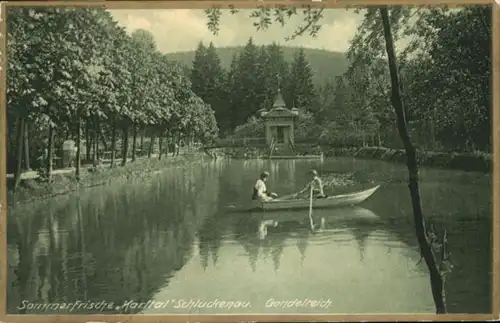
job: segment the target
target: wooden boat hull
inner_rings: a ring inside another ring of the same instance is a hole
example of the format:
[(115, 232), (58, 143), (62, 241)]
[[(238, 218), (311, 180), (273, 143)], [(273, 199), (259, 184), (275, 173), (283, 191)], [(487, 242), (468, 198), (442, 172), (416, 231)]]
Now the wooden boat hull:
[[(377, 191), (380, 186), (380, 184), (370, 189), (348, 194), (344, 194), (328, 197), (327, 198), (313, 199), (313, 208), (327, 208), (351, 206), (359, 204), (367, 199)], [(257, 208), (263, 210), (279, 210), (302, 209), (309, 208), (310, 203), (309, 199), (291, 200), (284, 200), (276, 199), (271, 201), (265, 202), (256, 201), (254, 205)]]

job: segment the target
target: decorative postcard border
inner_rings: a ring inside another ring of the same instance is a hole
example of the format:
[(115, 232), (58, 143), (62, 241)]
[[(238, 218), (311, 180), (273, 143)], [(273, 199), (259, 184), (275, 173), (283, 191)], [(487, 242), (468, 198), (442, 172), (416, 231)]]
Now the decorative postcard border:
[[(500, 319), (500, 199), (498, 195), (500, 188), (500, 45), (500, 0), (491, 1), (479, 0), (418, 0), (414, 1), (388, 0), (272, 0), (235, 0), (231, 1), (213, 0), (128, 1), (91, 1), (32, 1), (4, 2), (0, 3), (0, 166), (0, 267), (1, 271), (0, 282), (0, 322), (18, 322), (23, 323), (38, 322), (84, 322), (89, 323), (112, 322), (118, 323), (133, 322), (242, 322), (250, 322), (259, 321), (263, 322), (306, 321), (371, 321), (375, 322), (432, 320), (447, 321), (469, 321), (496, 320)], [(6, 42), (6, 11), (7, 7), (32, 6), (56, 6), (103, 7), (111, 9), (142, 9), (207, 8), (215, 6), (222, 8), (254, 8), (258, 6), (274, 6), (278, 5), (299, 6), (309, 5), (330, 8), (342, 8), (348, 6), (387, 5), (439, 5), (437, 4), (456, 5), (489, 4), (493, 6), (493, 30), (492, 34), (493, 44), (493, 87), (493, 168), (492, 172), (493, 214), (493, 223), (492, 314), (461, 314), (423, 315), (417, 314), (375, 315), (365, 314), (357, 315), (328, 314), (272, 315), (104, 315), (6, 315), (7, 258), (6, 221), (6, 134), (6, 79), (7, 65)]]

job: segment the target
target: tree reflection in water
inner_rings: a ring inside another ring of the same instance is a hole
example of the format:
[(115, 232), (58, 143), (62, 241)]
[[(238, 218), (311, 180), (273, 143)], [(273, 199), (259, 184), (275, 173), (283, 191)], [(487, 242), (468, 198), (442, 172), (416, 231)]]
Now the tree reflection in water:
[[(301, 255), (301, 261), (305, 261), (307, 248), (312, 239), (314, 243), (322, 243), (324, 239), (334, 240), (340, 243), (354, 238), (357, 242), (362, 260), (367, 238), (378, 228), (384, 226), (379, 218), (369, 210), (357, 207), (333, 210), (317, 210), (314, 215), (316, 227), (315, 232), (310, 231), (307, 212), (302, 210), (294, 211), (270, 212), (266, 213), (252, 212), (240, 214), (233, 219), (233, 230), (235, 238), (243, 248), (248, 258), (252, 271), (256, 270), (259, 257), (265, 261), (271, 255), (275, 271), (279, 270), (281, 257), (288, 240), (294, 241)], [(220, 225), (225, 221), (214, 222), (201, 231), (205, 236), (204, 240), (208, 240), (209, 235), (212, 239), (220, 236), (223, 230)], [(204, 246), (200, 245), (200, 254), (203, 255), (202, 264), (206, 269), (208, 245)], [(347, 232), (348, 236), (343, 233)]]
[[(284, 297), (288, 294), (309, 297), (328, 297), (336, 293), (342, 293), (336, 301), (336, 310), (359, 313), (361, 308), (368, 311), (380, 308), (390, 311), (426, 310), (428, 301), (428, 278), (422, 265), (416, 266), (419, 256), (412, 225), (405, 220), (403, 192), (404, 186), (398, 182), (385, 184), (384, 190), (363, 204), (366, 208), (312, 210), (316, 231), (310, 232), (307, 211), (229, 214), (226, 205), (248, 203), (255, 178), (263, 169), (270, 170), (272, 161), (222, 161), (190, 169), (167, 171), (148, 181), (137, 179), (112, 186), (96, 188), (28, 205), (19, 205), (8, 210), (8, 313), (18, 313), (21, 300), (52, 302), (83, 300), (103, 300), (119, 303), (126, 299), (143, 300), (201, 296), (225, 298), (230, 293), (233, 298), (249, 297), (256, 302), (264, 297)], [(436, 183), (440, 171), (425, 170), (432, 182), (423, 187), (422, 193), (431, 208), (458, 220), (446, 222), (454, 261), (460, 269), (453, 271), (447, 279), (451, 309), (476, 311), (486, 308), (490, 280), (488, 274), (489, 252), (477, 251), (489, 243), (489, 222), (486, 216), (482, 223), (462, 222), (479, 212), (485, 215), (487, 203), (483, 201), (478, 210), (474, 199), (460, 199), (456, 197), (476, 194), (479, 186), (470, 184), (470, 175), (457, 185), (456, 173), (447, 173)], [(387, 167), (378, 163), (357, 161), (355, 167), (348, 161), (334, 160), (324, 167), (353, 174), (359, 185), (365, 185), (374, 178), (378, 180), (405, 180), (400, 166)], [(302, 161), (295, 164), (282, 160), (269, 187), (284, 194), (300, 188), (307, 180), (305, 173), (311, 168), (321, 169), (321, 165)], [(251, 311), (265, 312), (270, 310), (257, 305)], [(296, 174), (296, 185), (292, 188), (288, 180)], [(481, 301), (474, 305), (467, 300), (478, 297)], [(420, 295), (415, 297), (404, 293), (408, 289)], [(400, 292), (388, 292), (386, 286), (391, 286)], [(81, 309), (73, 314), (94, 312)], [(362, 295), (355, 288), (363, 289)]]
[[(15, 268), (14, 275), (9, 275), (8, 298), (8, 313), (38, 313), (34, 310), (24, 311), (17, 309), (22, 300), (37, 302), (64, 302), (94, 300), (104, 300), (118, 304), (127, 299), (147, 301), (157, 290), (168, 283), (168, 279), (189, 260), (196, 231), (204, 218), (214, 213), (218, 205), (218, 192), (212, 188), (218, 186), (220, 165), (211, 163), (201, 167), (176, 171), (167, 171), (161, 176), (149, 182), (138, 179), (117, 185), (95, 188), (29, 205), (22, 205), (9, 211), (8, 224), (8, 245), (18, 251), (17, 263), (9, 262), (9, 266)], [(213, 241), (212, 246), (216, 258), (217, 243)], [(86, 313), (82, 308), (76, 312)], [(115, 308), (106, 310), (115, 313)], [(214, 187), (207, 189), (207, 183)], [(42, 313), (51, 313), (45, 309)]]
[[(353, 237), (357, 243), (361, 261), (363, 261), (366, 241), (376, 230), (383, 228), (385, 224), (370, 210), (358, 207), (350, 207), (341, 209), (319, 210), (314, 211), (315, 231), (311, 232), (307, 211), (300, 210), (290, 211), (270, 212), (260, 218), (256, 226), (259, 239), (250, 239), (251, 234), (245, 239), (241, 238), (240, 242), (248, 253), (251, 265), (254, 269), (260, 245), (264, 247), (264, 254), (272, 253), (275, 270), (279, 269), (281, 256), (286, 245), (287, 238), (293, 237), (301, 257), (301, 263), (306, 259), (306, 251), (310, 242), (321, 243), (325, 240), (333, 240), (338, 243), (349, 242)], [(247, 223), (241, 227), (247, 228), (252, 226)], [(260, 216), (253, 214), (256, 218)]]

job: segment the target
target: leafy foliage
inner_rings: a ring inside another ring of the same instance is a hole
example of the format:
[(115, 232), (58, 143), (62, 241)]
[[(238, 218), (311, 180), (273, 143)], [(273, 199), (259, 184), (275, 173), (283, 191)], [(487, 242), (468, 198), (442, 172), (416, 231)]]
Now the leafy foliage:
[[(491, 150), (491, 8), (487, 6), (469, 6), (462, 8), (430, 7), (390, 7), (390, 20), (394, 39), (404, 45), (398, 48), (398, 57), (407, 124), (417, 147), (423, 149), (463, 151), (480, 150), (487, 151)], [(306, 68), (314, 58), (295, 52), (295, 61), (280, 69), (287, 105), (301, 107), (313, 114), (315, 122), (323, 128), (321, 139), (336, 145), (381, 145), (400, 149), (401, 143), (395, 127), (395, 118), (390, 99), (391, 83), (387, 64), (382, 25), (377, 8), (354, 9), (364, 17), (346, 55), (349, 65), (343, 74), (321, 79), (322, 83), (311, 85), (307, 77), (301, 82), (297, 76), (311, 73), (314, 80), (319, 71)], [(309, 32), (317, 34), (321, 19), (316, 20), (304, 30), (322, 9), (307, 8), (303, 9), (279, 7), (275, 8), (260, 7), (251, 13), (256, 28), (265, 29), (273, 22), (284, 26), (291, 17), (303, 14), (303, 23), (291, 37), (298, 37)], [(232, 128), (243, 123), (261, 107), (269, 106), (273, 90), (251, 104), (244, 104), (236, 99), (246, 95), (256, 98), (261, 95), (248, 81), (244, 87), (240, 87), (232, 99), (227, 98), (231, 108), (227, 115), (234, 116)], [(280, 63), (268, 64), (267, 71), (274, 70), (266, 76), (257, 75), (257, 63), (254, 59), (253, 71), (247, 68), (246, 73), (261, 83), (267, 82), (267, 88), (278, 81), (270, 78)], [(233, 79), (227, 82), (235, 89), (241, 80), (234, 77), (242, 71), (234, 60), (229, 74)], [(281, 56), (278, 45), (270, 45), (267, 56), (261, 53), (260, 61), (269, 63), (269, 54), (272, 50), (277, 58)], [(210, 30), (221, 21), (224, 10), (218, 10), (217, 21), (208, 16)], [(282, 73), (286, 68), (289, 72), (285, 78)], [(331, 63), (323, 62), (325, 66), (337, 62), (332, 59)], [(313, 130), (310, 140), (317, 135)], [(300, 93), (301, 99), (293, 98)], [(291, 75), (297, 75), (293, 81)]]
[(201, 98), (214, 109), (215, 115), (220, 121), (218, 127), (224, 130), (228, 128), (227, 121), (224, 117), (228, 113), (227, 104), (224, 99), (226, 95), (226, 74), (221, 65), (221, 61), (212, 42), (209, 45), (207, 49), (202, 42), (200, 43), (195, 53), (195, 57), (193, 61), (193, 66), (191, 70), (191, 78), (192, 88), (195, 94)]
[[(51, 7), (47, 8), (8, 8), (8, 41), (7, 45), (9, 56), (7, 97), (8, 101), (8, 134), (11, 138), (8, 149), (9, 170), (13, 168), (14, 160), (19, 164), (23, 160), (36, 160), (47, 146), (49, 127), (56, 132), (55, 141), (57, 149), (64, 139), (79, 138), (83, 135), (82, 121), (85, 125), (85, 147), (94, 150), (94, 159), (99, 159), (99, 153), (104, 154), (111, 138), (113, 148), (117, 140), (116, 129), (122, 130), (122, 146), (127, 144), (129, 132), (134, 134), (133, 146), (136, 147), (136, 133), (141, 129), (153, 136), (164, 137), (168, 132), (172, 139), (201, 140), (217, 137), (218, 131), (211, 106), (191, 90), (191, 84), (185, 74), (184, 68), (158, 51), (153, 36), (146, 30), (136, 30), (130, 35), (113, 20), (109, 12), (101, 9)], [(22, 120), (30, 130), (27, 138), (25, 133), (20, 134), (17, 120)], [(30, 137), (29, 156), (17, 148)], [(122, 154), (128, 154), (127, 149)]]
[[(404, 7), (392, 8), (390, 16), (393, 30), (398, 37), (411, 36), (413, 40), (398, 54), (401, 65), (402, 90), (406, 107), (406, 119), (413, 137), (420, 148), (455, 150), (490, 150), (491, 116), (491, 94), (490, 90), (491, 72), (491, 8), (487, 6), (469, 6), (460, 9), (436, 8), (427, 9)], [(387, 105), (387, 97), (379, 93), (388, 93), (389, 77), (387, 71), (381, 63), (385, 55), (383, 51), (383, 41), (375, 9), (369, 9), (365, 14), (365, 19), (353, 41), (348, 55), (353, 63), (346, 74), (357, 83), (363, 83), (363, 79), (373, 82), (378, 86), (369, 86), (358, 92), (364, 102), (371, 102), (379, 107), (377, 113), (381, 126), (385, 128), (391, 123), (388, 114), (383, 112), (383, 107)], [(390, 140), (390, 135), (386, 135), (386, 140)]]

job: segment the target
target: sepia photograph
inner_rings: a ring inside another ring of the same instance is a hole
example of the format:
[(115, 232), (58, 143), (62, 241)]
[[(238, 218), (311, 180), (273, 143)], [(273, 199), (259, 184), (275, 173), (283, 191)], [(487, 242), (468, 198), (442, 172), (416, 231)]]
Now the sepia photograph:
[(269, 5), (181, 8), (172, 3), (164, 8), (120, 7), (119, 2), (112, 6), (26, 5), (9, 3), (1, 8), (7, 30), (2, 31), (5, 89), (1, 120), (1, 159), (6, 187), (1, 187), (6, 240), (5, 308), (8, 315), (53, 315), (305, 315), (494, 314), (493, 267), (493, 9), (498, 5), (428, 6), (370, 6), (329, 8), (324, 5)]

